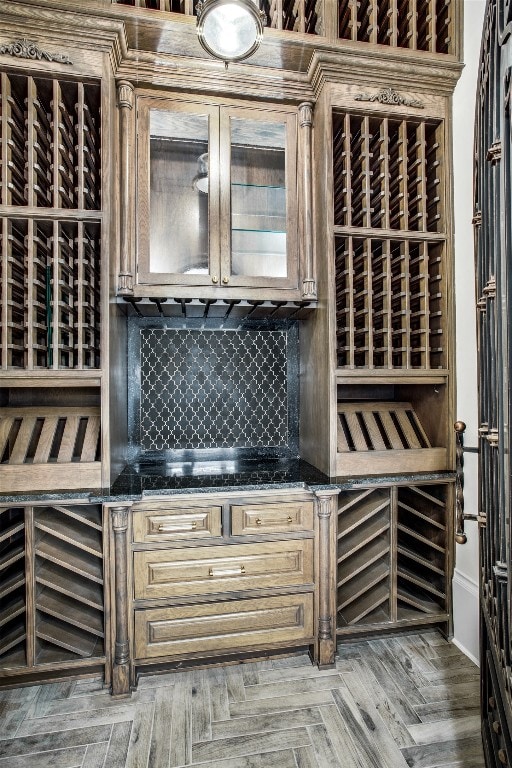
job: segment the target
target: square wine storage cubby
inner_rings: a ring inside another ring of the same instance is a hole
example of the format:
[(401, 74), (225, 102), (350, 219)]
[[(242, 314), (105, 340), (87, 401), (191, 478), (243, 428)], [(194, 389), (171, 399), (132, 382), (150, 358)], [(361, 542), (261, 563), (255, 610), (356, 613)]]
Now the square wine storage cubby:
[(448, 621), (450, 567), (449, 543), (452, 531), (449, 514), (452, 487), (447, 483), (424, 483), (419, 479), (408, 484), (385, 487), (372, 486), (341, 490), (338, 500), (337, 558), (337, 596), (338, 634), (343, 636), (373, 629), (406, 624), (417, 625), (435, 623), (441, 626)]
[(54, 671), (62, 671), (67, 667), (99, 670), (105, 662), (104, 555), (102, 505), (78, 505), (65, 503), (42, 506), (0, 508), (0, 624), (2, 631), (0, 645), (0, 674), (7, 683), (26, 674), (49, 675)]
[(100, 89), (96, 85), (2, 73), (0, 77), (0, 95), (3, 132), (0, 154), (1, 177), (0, 200), (4, 213), (0, 218), (0, 327), (3, 370), (82, 369), (100, 368), (100, 319), (101, 221)]
[(405, 472), (441, 471), (449, 468), (449, 458), (445, 440), (445, 416), (447, 404), (446, 385), (435, 383), (429, 384), (411, 384), (376, 385), (345, 383), (338, 385), (336, 473), (338, 477), (378, 475)]

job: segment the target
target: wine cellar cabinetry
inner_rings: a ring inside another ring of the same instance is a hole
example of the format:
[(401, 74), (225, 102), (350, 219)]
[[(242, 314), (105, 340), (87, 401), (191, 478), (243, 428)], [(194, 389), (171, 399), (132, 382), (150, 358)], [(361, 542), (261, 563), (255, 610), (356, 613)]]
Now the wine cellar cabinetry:
[[(375, 107), (372, 94), (358, 94), (348, 91), (333, 92), (332, 133), (333, 212), (332, 221), (334, 295), (332, 305), (336, 333), (333, 339), (336, 385), (336, 453), (333, 472), (340, 477), (401, 471), (446, 470), (450, 465), (448, 429), (439, 430), (439, 421), (433, 419), (433, 412), (446, 413), (451, 399), (451, 351), (449, 344), (452, 309), (450, 298), (449, 210), (447, 205), (446, 132), (442, 103), (428, 106), (414, 95), (384, 96), (381, 102), (395, 105)], [(357, 101), (372, 103), (366, 109)], [(345, 102), (355, 105), (349, 108), (341, 106)]]
[[(308, 649), (321, 668), (333, 664), (337, 641), (368, 632), (432, 624), (450, 633), (451, 522), (454, 418), (450, 97), (460, 72), (460, 4), (450, 0), (260, 0), (268, 22), (261, 45), (250, 57), (225, 67), (208, 56), (196, 36), (196, 0), (88, 0), (83, 4), (54, 0), (16, 1), (0, 9), (0, 592), (0, 675), (7, 685), (103, 672), (115, 695), (127, 695), (139, 674), (155, 669)], [(29, 23), (35, 42), (15, 39)]]
[(0, 605), (0, 624), (3, 630), (0, 645), (0, 673), (8, 678), (33, 671), (42, 674), (66, 667), (100, 668), (105, 661), (103, 524), (101, 505), (53, 505), (5, 508), (0, 508), (0, 570), (1, 574)]
[[(267, 27), (282, 31), (330, 37), (361, 43), (369, 43), (441, 54), (454, 54), (457, 0), (426, 0), (420, 3), (414, 0), (327, 0), (262, 0), (260, 7), (265, 14)], [(196, 6), (195, 0), (111, 0), (120, 5), (195, 16)]]
[(377, 626), (447, 622), (449, 610), (448, 577), (450, 565), (449, 561), (451, 485), (443, 484), (426, 485), (412, 483), (406, 486), (378, 487), (341, 491), (338, 500), (337, 596), (338, 634), (342, 636)]
[[(1, 295), (2, 369), (30, 370), (49, 369), (81, 370), (100, 367), (100, 267), (101, 261), (100, 200), (100, 86), (1, 73), (2, 138), (0, 158), (1, 168)], [(61, 210), (74, 214), (62, 217)]]

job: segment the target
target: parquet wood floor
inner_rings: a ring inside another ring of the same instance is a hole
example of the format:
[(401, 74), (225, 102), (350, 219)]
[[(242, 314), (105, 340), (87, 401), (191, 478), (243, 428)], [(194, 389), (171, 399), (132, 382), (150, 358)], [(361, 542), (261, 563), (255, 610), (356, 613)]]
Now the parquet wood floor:
[(64, 682), (0, 692), (0, 768), (176, 768), (183, 766), (220, 768), (484, 768), (478, 708), (478, 668), (434, 630), (360, 642), (340, 647), (335, 670), (319, 671), (303, 656), (202, 670), (141, 677), (137, 690), (130, 699), (113, 700), (98, 679)]

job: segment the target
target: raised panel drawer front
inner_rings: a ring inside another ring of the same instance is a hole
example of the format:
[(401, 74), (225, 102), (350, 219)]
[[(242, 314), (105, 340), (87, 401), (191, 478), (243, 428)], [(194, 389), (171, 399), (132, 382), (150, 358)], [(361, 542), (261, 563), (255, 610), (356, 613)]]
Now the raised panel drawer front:
[(290, 502), (261, 504), (231, 505), (232, 521), (232, 534), (237, 535), (261, 533), (277, 533), (309, 530), (313, 529), (313, 513), (314, 507), (313, 502)]
[(222, 507), (217, 505), (197, 506), (169, 508), (169, 507), (136, 510), (133, 514), (133, 531), (134, 541), (143, 543), (167, 541), (171, 540), (221, 536), (221, 517)]
[(230, 546), (224, 545), (208, 547), (134, 552), (135, 594), (136, 599), (146, 599), (211, 594), (220, 592), (313, 584), (313, 541), (309, 539), (234, 545)]
[(223, 602), (135, 611), (135, 656), (140, 659), (184, 655), (233, 649), (237, 650), (251, 646), (257, 647), (288, 643), (292, 645), (311, 639), (313, 635), (313, 595), (309, 593)]

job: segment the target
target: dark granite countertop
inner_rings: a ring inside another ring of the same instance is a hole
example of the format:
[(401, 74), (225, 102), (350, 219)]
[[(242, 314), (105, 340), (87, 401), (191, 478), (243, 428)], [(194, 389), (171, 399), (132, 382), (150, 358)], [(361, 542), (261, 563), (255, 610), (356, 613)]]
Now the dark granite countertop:
[(317, 491), (332, 489), (348, 490), (371, 485), (390, 485), (407, 482), (453, 481), (455, 472), (428, 472), (422, 473), (367, 476), (358, 478), (330, 478), (302, 459), (247, 459), (236, 460), (169, 463), (158, 461), (127, 465), (110, 488), (98, 489), (65, 490), (0, 494), (0, 504), (24, 504), (59, 501), (63, 502), (118, 503), (135, 501), (151, 496), (190, 493), (204, 493), (233, 490), (255, 491), (310, 488)]

